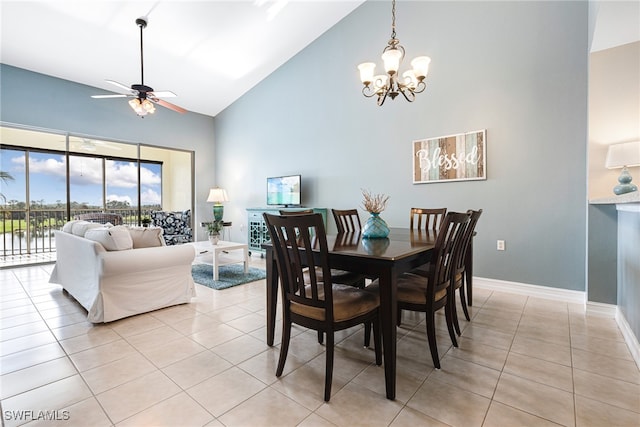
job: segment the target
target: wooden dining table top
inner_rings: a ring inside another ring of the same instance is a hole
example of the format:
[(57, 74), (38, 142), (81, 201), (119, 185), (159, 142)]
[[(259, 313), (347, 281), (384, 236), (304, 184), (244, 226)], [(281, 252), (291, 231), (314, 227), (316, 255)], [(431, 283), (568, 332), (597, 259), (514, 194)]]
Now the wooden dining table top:
[(333, 255), (346, 255), (367, 258), (395, 260), (415, 254), (433, 248), (436, 238), (436, 231), (414, 230), (406, 228), (390, 228), (390, 233), (388, 237), (384, 238), (364, 238), (360, 232), (350, 233), (344, 233), (332, 235), (327, 235), (327, 241), (329, 252)]

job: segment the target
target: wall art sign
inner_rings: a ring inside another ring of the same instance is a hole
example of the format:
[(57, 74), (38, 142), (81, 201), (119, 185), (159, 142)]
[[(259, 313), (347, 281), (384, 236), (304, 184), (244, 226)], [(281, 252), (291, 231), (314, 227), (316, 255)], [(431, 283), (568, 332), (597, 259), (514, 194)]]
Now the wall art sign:
[(467, 180), (486, 180), (486, 129), (458, 134), (413, 141), (413, 184), (426, 183), (462, 181)]

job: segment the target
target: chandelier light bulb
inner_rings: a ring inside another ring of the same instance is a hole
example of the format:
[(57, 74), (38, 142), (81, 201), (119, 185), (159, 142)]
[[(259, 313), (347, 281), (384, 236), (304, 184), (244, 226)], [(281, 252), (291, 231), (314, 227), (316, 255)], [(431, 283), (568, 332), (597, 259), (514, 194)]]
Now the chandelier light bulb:
[(357, 66), (360, 72), (361, 83), (368, 85), (373, 81), (375, 68), (376, 67), (375, 63), (367, 62), (368, 63), (363, 63)]
[(431, 58), (427, 56), (420, 56), (415, 58), (411, 62), (411, 66), (413, 67), (413, 71), (417, 79), (422, 80), (427, 76), (429, 70), (429, 66), (431, 61)]
[(396, 74), (399, 68), (400, 64), (403, 54), (400, 50), (394, 47), (395, 48), (386, 49), (382, 55), (382, 59), (384, 63), (384, 67), (387, 74), (391, 75)]

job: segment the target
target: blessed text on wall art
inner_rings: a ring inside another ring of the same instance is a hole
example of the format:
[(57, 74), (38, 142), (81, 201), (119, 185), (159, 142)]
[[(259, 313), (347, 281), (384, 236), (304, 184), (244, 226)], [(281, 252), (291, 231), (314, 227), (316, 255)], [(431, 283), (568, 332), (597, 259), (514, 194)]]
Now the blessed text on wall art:
[(486, 180), (486, 129), (476, 131), (434, 138), (413, 141), (413, 184), (440, 182), (447, 182), (469, 180)]

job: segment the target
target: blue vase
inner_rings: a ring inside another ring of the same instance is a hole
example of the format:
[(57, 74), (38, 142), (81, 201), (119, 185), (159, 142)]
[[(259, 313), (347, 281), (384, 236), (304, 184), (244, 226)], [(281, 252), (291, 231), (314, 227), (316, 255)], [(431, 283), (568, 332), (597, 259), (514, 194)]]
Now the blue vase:
[(365, 238), (386, 238), (389, 234), (389, 229), (386, 223), (379, 215), (379, 213), (371, 213), (371, 215), (368, 219), (364, 225), (362, 229), (362, 236)]

